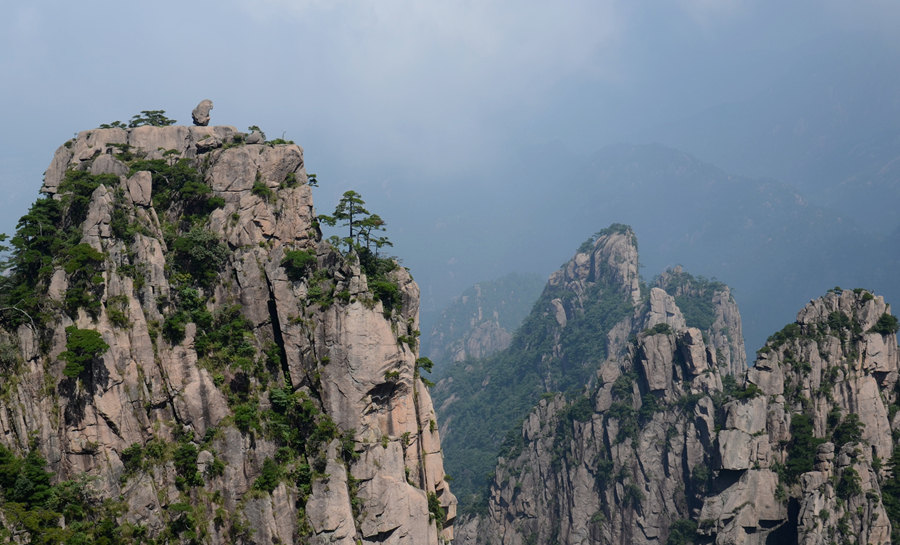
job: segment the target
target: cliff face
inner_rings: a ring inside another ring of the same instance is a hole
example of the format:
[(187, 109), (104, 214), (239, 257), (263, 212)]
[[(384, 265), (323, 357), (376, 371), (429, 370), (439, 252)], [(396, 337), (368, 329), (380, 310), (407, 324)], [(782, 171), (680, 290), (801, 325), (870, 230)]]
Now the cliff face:
[[(435, 390), (448, 438), (448, 465), (469, 512), (490, 511), (477, 528), (468, 525), (460, 541), (477, 534), (481, 542), (526, 543), (533, 537), (540, 544), (562, 536), (591, 535), (601, 515), (621, 526), (625, 515), (636, 530), (636, 517), (617, 509), (622, 495), (603, 497), (594, 489), (598, 459), (612, 464), (622, 486), (653, 481), (654, 495), (667, 506), (675, 490), (684, 485), (683, 472), (676, 468), (689, 448), (691, 465), (703, 459), (692, 411), (700, 399), (722, 389), (722, 376), (729, 374), (729, 358), (740, 361), (743, 350), (738, 310), (724, 285), (711, 285), (678, 270), (681, 285), (691, 288), (677, 295), (682, 302), (697, 307), (693, 316), (705, 329), (690, 327), (675, 298), (661, 288), (641, 285), (636, 236), (626, 225), (612, 225), (582, 245), (572, 259), (551, 275), (544, 292), (508, 349), (496, 357), (452, 370)], [(649, 532), (667, 530), (669, 519), (686, 514), (686, 508), (671, 513), (659, 512), (638, 523)], [(482, 468), (473, 453), (482, 447), (490, 465), (470, 479), (468, 472)], [(682, 445), (657, 451), (656, 441), (670, 440), (676, 430)], [(476, 496), (488, 487), (481, 475), (495, 473), (489, 496), (482, 500)], [(520, 398), (523, 391), (531, 400), (531, 406), (513, 405), (507, 399)], [(624, 474), (640, 466), (650, 472), (625, 481)], [(505, 425), (485, 439), (483, 431), (503, 418)], [(683, 397), (691, 408), (667, 414), (662, 410), (679, 406)], [(618, 416), (605, 420), (601, 415), (611, 409)], [(461, 446), (452, 437), (467, 438)], [(493, 463), (499, 450), (503, 460)]]
[[(739, 339), (739, 318), (725, 287), (683, 275), (679, 269), (662, 274), (647, 301), (606, 335), (611, 346), (624, 334), (631, 337), (599, 367), (595, 384), (581, 397), (546, 395), (528, 415), (514, 441), (506, 441), (492, 480), (486, 513), (468, 518), (457, 530), (457, 542), (506, 544), (671, 543), (763, 544), (890, 543), (900, 536), (893, 528), (900, 520), (900, 482), (894, 465), (900, 462), (900, 452), (895, 439), (899, 420), (897, 323), (883, 299), (864, 290), (834, 290), (807, 305), (792, 324), (772, 336), (758, 353), (755, 365), (736, 376), (732, 374), (744, 351)], [(705, 332), (690, 326), (686, 316), (709, 303), (700, 320), (711, 325)], [(577, 255), (557, 277), (576, 278), (571, 272), (591, 261)], [(626, 249), (607, 251), (601, 256), (630, 254)], [(622, 290), (631, 290), (628, 275), (622, 275)], [(567, 313), (559, 312), (557, 322), (565, 328)], [(568, 282), (575, 297), (579, 282)], [(612, 259), (626, 269), (627, 258)], [(733, 324), (729, 332), (721, 330), (722, 323)]]
[[(451, 538), (456, 503), (445, 480), (439, 435), (429, 393), (419, 378), (417, 366), (418, 288), (405, 270), (386, 260), (343, 255), (320, 239), (301, 148), (290, 143), (267, 144), (229, 127), (148, 127), (87, 130), (58, 149), (41, 189), (46, 195), (20, 223), (14, 280), (37, 295), (4, 310), (7, 375), (0, 402), (0, 439), (13, 453), (40, 452), (58, 481), (89, 478), (85, 495), (121, 502), (116, 522), (152, 538), (210, 543), (437, 543)], [(28, 532), (5, 512), (0, 523), (15, 536)], [(63, 241), (52, 248), (39, 242), (52, 226)], [(39, 221), (46, 210), (56, 225)]]
[[(596, 239), (591, 253), (581, 252), (549, 280), (551, 285), (563, 285), (583, 307), (592, 305), (581, 285), (603, 268), (616, 279), (621, 291), (631, 299), (635, 308), (611, 329), (607, 336), (610, 356), (601, 364), (587, 392), (580, 397), (546, 396), (526, 418), (519, 437), (501, 456), (493, 479), (487, 515), (471, 519), (461, 528), (460, 543), (664, 543), (674, 522), (689, 518), (702, 506), (702, 492), (695, 476), (709, 466), (714, 439), (715, 398), (721, 394), (729, 363), (717, 361), (717, 355), (731, 352), (733, 345), (687, 324), (675, 298), (656, 286), (641, 298), (637, 274), (637, 248), (631, 231)], [(731, 297), (707, 298), (717, 302), (703, 314), (709, 328), (720, 317), (731, 314)], [(565, 329), (572, 310), (560, 302), (557, 323)], [(738, 328), (727, 333), (738, 342), (737, 352), (743, 352), (738, 315), (732, 317)], [(687, 283), (697, 280), (678, 271)]]
[(895, 440), (891, 429), (897, 429), (897, 376), (899, 365), (896, 334), (897, 324), (883, 299), (864, 290), (845, 291), (835, 290), (810, 303), (797, 315), (797, 321), (771, 337), (760, 351), (755, 366), (747, 372), (748, 387), (759, 394), (725, 404), (726, 424), (718, 435), (716, 491), (705, 500), (700, 517), (699, 533), (721, 542), (765, 543), (767, 539), (806, 544), (821, 544), (834, 542), (891, 543), (892, 524), (898, 523), (896, 507), (889, 514), (884, 507), (897, 503)]

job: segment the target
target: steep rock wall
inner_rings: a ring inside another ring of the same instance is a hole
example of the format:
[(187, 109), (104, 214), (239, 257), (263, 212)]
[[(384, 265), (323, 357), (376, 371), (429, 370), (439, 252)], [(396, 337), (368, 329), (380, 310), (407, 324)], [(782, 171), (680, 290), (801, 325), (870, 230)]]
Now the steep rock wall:
[[(245, 143), (245, 135), (231, 127), (149, 127), (86, 130), (56, 151), (42, 190), (61, 210), (59, 229), (69, 241), (59, 255), (42, 256), (44, 266), (31, 281), (39, 299), (29, 313), (6, 310), (7, 323), (18, 326), (4, 335), (15, 352), (0, 402), (0, 441), (15, 452), (39, 451), (58, 480), (91, 478), (87, 493), (96, 498), (120, 498), (122, 509), (118, 519), (155, 538), (210, 543), (435, 543), (452, 538), (455, 501), (444, 478), (440, 439), (430, 398), (417, 370), (418, 287), (400, 266), (381, 274), (394, 293), (377, 295), (356, 255), (344, 256), (320, 238), (300, 146)], [(88, 358), (81, 372), (69, 365), (77, 331), (95, 331), (109, 348)], [(292, 257), (303, 262), (289, 271), (282, 263)], [(29, 249), (37, 238), (31, 234), (21, 239)], [(25, 531), (9, 523), (12, 533)]]
[[(489, 512), (489, 516), (469, 516), (458, 541), (483, 543), (582, 542), (590, 537), (650, 543), (668, 533), (670, 523), (699, 511), (700, 500), (688, 495), (693, 465), (710, 462), (706, 451), (712, 432), (712, 397), (722, 390), (722, 381), (744, 350), (737, 307), (724, 285), (709, 286), (680, 270), (681, 285), (706, 286), (677, 294), (684, 302), (702, 306), (699, 314), (706, 328), (690, 327), (674, 296), (661, 288), (641, 285), (637, 241), (632, 229), (618, 223), (596, 234), (581, 246), (571, 260), (550, 276), (545, 291), (523, 326), (506, 359), (488, 360), (481, 369), (475, 363), (463, 371), (481, 379), (484, 390), (501, 376), (496, 364), (513, 363), (516, 375), (507, 379), (513, 383), (533, 367), (541, 370), (543, 399), (533, 412), (521, 411), (525, 425), (511, 430), (502, 444), (497, 440), (490, 454), (501, 453), (487, 500), (469, 511)], [(454, 384), (466, 375), (451, 374), (436, 390), (446, 404), (440, 408), (451, 438), (460, 431), (452, 417), (462, 413), (473, 397), (465, 385)], [(626, 494), (630, 499), (646, 495), (653, 505), (619, 510)], [(669, 509), (675, 496), (681, 497), (678, 509)], [(701, 406), (702, 427), (693, 411)], [(453, 475), (460, 462), (451, 459)], [(454, 444), (450, 448), (454, 455), (462, 449)]]
[[(833, 290), (800, 310), (796, 321), (773, 335), (757, 355), (756, 364), (737, 378), (716, 357), (733, 344), (728, 336), (716, 337), (687, 326), (674, 298), (657, 289), (650, 291), (650, 307), (630, 322), (644, 326), (624, 352), (607, 360), (598, 371), (597, 387), (580, 399), (550, 396), (539, 403), (524, 422), (519, 442), (509, 445), (497, 464), (486, 514), (467, 518), (458, 529), (458, 542), (516, 544), (672, 543), (761, 544), (892, 543), (897, 537), (900, 450), (895, 439), (899, 428), (897, 323), (884, 299), (865, 290)], [(715, 311), (715, 323), (723, 313)]]

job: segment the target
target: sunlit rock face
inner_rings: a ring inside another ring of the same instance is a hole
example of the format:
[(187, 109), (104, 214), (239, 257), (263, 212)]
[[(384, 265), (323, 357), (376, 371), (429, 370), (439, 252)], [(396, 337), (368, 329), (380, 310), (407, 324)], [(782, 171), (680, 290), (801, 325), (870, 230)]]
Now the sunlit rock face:
[[(56, 151), (41, 191), (61, 205), (60, 232), (69, 233), (88, 265), (71, 267), (74, 249), (48, 258), (50, 270), (33, 284), (47, 315), (3, 331), (3, 342), (16, 354), (0, 406), (0, 441), (18, 454), (37, 448), (57, 480), (89, 478), (92, 497), (120, 501), (117, 523), (131, 525), (152, 538), (220, 543), (438, 543), (452, 539), (456, 501), (445, 481), (440, 440), (431, 398), (417, 371), (419, 289), (406, 270), (383, 261), (376, 280), (390, 292), (380, 296), (356, 255), (344, 255), (320, 238), (301, 147), (293, 144), (246, 143), (248, 136), (229, 126), (144, 126), (83, 131)], [(95, 331), (108, 347), (87, 358), (85, 370), (77, 374), (68, 367), (74, 331)], [(89, 294), (82, 304), (74, 295)]]

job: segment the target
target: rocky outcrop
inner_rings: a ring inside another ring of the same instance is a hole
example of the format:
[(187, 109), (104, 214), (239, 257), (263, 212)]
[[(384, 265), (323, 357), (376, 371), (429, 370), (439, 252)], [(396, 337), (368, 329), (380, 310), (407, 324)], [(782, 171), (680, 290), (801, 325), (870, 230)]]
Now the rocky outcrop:
[[(18, 453), (41, 452), (57, 480), (88, 479), (96, 502), (111, 498), (121, 503), (116, 523), (133, 525), (150, 538), (211, 543), (438, 543), (452, 538), (456, 502), (444, 478), (441, 442), (430, 397), (417, 369), (418, 287), (400, 266), (379, 279), (396, 289), (392, 297), (377, 294), (355, 254), (344, 255), (320, 239), (301, 148), (295, 145), (245, 144), (246, 136), (232, 127), (147, 127), (86, 130), (56, 151), (42, 189), (48, 198), (31, 210), (60, 209), (59, 225), (42, 224), (42, 232), (64, 233), (67, 246), (43, 257), (44, 268), (32, 276), (15, 273), (12, 278), (35, 290), (37, 302), (27, 320), (6, 308), (3, 348), (16, 363), (0, 395), (0, 442)], [(24, 233), (21, 243), (36, 252), (45, 251)], [(89, 352), (76, 343), (97, 338)]]
[(192, 112), (192, 120), (195, 126), (208, 126), (210, 119), (210, 112), (213, 107), (212, 101), (208, 99), (204, 99), (196, 106)]
[[(882, 298), (864, 290), (834, 290), (807, 305), (793, 322), (774, 335), (758, 353), (755, 365), (736, 378), (717, 360), (731, 342), (716, 347), (711, 334), (680, 325), (686, 321), (673, 296), (652, 290), (647, 307), (631, 321), (652, 326), (637, 334), (623, 354), (611, 356), (598, 370), (596, 385), (582, 398), (570, 399), (558, 395), (540, 402), (524, 421), (519, 442), (508, 445), (496, 468), (486, 514), (466, 519), (458, 529), (458, 543), (611, 543), (822, 544), (840, 542), (886, 544), (897, 538), (899, 481), (894, 465), (900, 462), (900, 450), (893, 439), (900, 424), (897, 388), (898, 376), (897, 321)], [(725, 304), (725, 312), (708, 313), (714, 323), (730, 311), (721, 298), (701, 298)]]
[(489, 502), (489, 515), (476, 521), (478, 538), (472, 539), (471, 521), (462, 527), (461, 542), (510, 544), (539, 543), (665, 543), (673, 523), (690, 519), (703, 503), (700, 477), (710, 463), (715, 439), (715, 401), (722, 391), (722, 375), (712, 347), (707, 347), (698, 328), (685, 328), (683, 316), (671, 296), (655, 288), (643, 309), (630, 319), (631, 323), (651, 326), (638, 333), (621, 355), (606, 359), (597, 373), (597, 386), (580, 399), (566, 400), (562, 395), (541, 402), (522, 425), (521, 446), (509, 450), (498, 464)]
[[(483, 390), (495, 389), (481, 415), (508, 411), (495, 381), (522, 389), (520, 376), (542, 370), (544, 397), (531, 412), (523, 411), (525, 423), (493, 447), (502, 453), (485, 501), (488, 516), (469, 516), (461, 526), (458, 543), (664, 543), (673, 523), (695, 517), (702, 505), (702, 494), (693, 473), (704, 471), (712, 461), (716, 437), (716, 406), (728, 368), (719, 361), (722, 352), (743, 351), (739, 316), (734, 312), (736, 345), (709, 330), (716, 321), (710, 317), (703, 330), (691, 326), (683, 309), (709, 301), (704, 292), (678, 293), (682, 305), (661, 287), (643, 287), (638, 276), (638, 256), (635, 235), (628, 226), (612, 225), (583, 244), (573, 258), (550, 277), (544, 292), (508, 349), (480, 368), (476, 362), (439, 383), (440, 409), (446, 420), (447, 437), (476, 436), (486, 424), (458, 420), (472, 401), (467, 373), (481, 379)], [(707, 315), (730, 315), (718, 306), (735, 304), (731, 299), (717, 298)], [(458, 446), (450, 442), (450, 469), (456, 475)], [(515, 362), (512, 374), (502, 376), (498, 368), (506, 362)], [(583, 391), (582, 396), (561, 396), (554, 391)]]
[[(728, 416), (718, 437), (721, 474), (713, 482), (719, 492), (706, 499), (700, 517), (700, 534), (721, 543), (767, 543), (771, 536), (785, 542), (825, 544), (836, 540), (876, 544), (891, 543), (891, 524), (878, 489), (889, 477), (881, 461), (893, 457), (892, 423), (888, 416), (897, 403), (896, 384), (900, 361), (897, 354), (896, 323), (883, 299), (864, 290), (832, 291), (801, 309), (796, 322), (772, 336), (759, 353), (756, 365), (747, 372), (748, 393), (724, 406)], [(752, 484), (765, 482), (763, 489)]]
[(639, 291), (638, 260), (635, 235), (629, 227), (616, 224), (598, 233), (583, 244), (576, 255), (551, 276), (531, 312), (516, 332), (508, 348), (486, 359), (459, 362), (450, 366), (433, 391), (443, 423), (442, 434), (447, 440), (448, 468), (454, 479), (456, 490), (463, 490), (463, 505), (470, 509), (485, 499), (486, 476), (495, 464), (497, 449), (510, 431), (528, 412), (544, 392), (580, 390), (592, 380), (597, 368), (610, 353), (616, 353), (627, 345), (629, 335), (641, 325), (635, 323), (635, 305), (643, 306)]
[(728, 373), (740, 380), (747, 368), (747, 361), (743, 338), (740, 313), (727, 285), (718, 281), (690, 275), (679, 266), (663, 272), (655, 281), (656, 286), (666, 291), (685, 307), (686, 325), (704, 330), (710, 342), (717, 350), (717, 363)]

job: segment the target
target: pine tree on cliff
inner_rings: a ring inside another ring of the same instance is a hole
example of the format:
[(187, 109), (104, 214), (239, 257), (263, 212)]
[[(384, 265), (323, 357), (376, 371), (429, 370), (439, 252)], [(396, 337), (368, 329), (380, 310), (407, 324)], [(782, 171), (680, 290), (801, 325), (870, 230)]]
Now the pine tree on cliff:
[(355, 250), (359, 253), (371, 253), (374, 246), (376, 256), (381, 247), (394, 245), (384, 236), (374, 236), (379, 231), (385, 231), (385, 222), (379, 215), (370, 213), (365, 207), (365, 203), (360, 194), (353, 190), (348, 190), (343, 195), (336, 207), (333, 215), (319, 215), (317, 220), (330, 226), (334, 226), (339, 222), (349, 229), (349, 236), (339, 240), (347, 245), (347, 251)]

